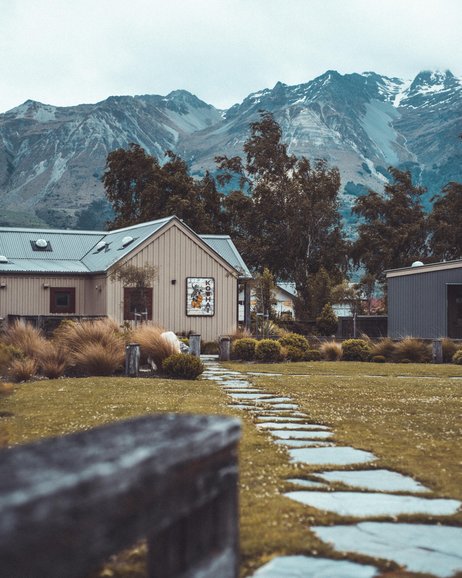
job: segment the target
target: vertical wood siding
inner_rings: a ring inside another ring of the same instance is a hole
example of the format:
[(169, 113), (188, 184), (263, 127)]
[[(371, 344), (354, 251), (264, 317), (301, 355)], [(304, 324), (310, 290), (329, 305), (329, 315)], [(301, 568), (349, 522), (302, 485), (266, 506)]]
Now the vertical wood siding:
[(407, 336), (426, 338), (439, 338), (447, 336), (447, 285), (451, 283), (462, 283), (462, 269), (450, 269), (432, 272), (419, 273), (388, 278), (388, 333), (390, 337), (398, 339)]
[[(74, 287), (76, 296), (75, 311), (76, 315), (105, 315), (106, 296), (105, 290), (100, 291), (96, 289), (96, 285), (104, 287), (105, 283), (104, 277), (100, 278), (68, 277), (63, 276), (9, 275), (0, 278), (0, 285), (5, 284), (6, 288), (0, 289), (0, 318), (9, 315), (50, 315), (50, 287)], [(43, 286), (48, 284), (49, 288)]]
[[(237, 322), (237, 277), (222, 265), (218, 257), (212, 256), (200, 245), (192, 235), (174, 225), (144, 247), (127, 262), (141, 267), (146, 263), (157, 267), (157, 277), (153, 285), (153, 320), (168, 329), (177, 332), (198, 332), (204, 341), (216, 340), (219, 336), (235, 331)], [(211, 317), (190, 317), (186, 315), (186, 277), (213, 277), (215, 281), (215, 315)], [(107, 289), (108, 301), (108, 313), (121, 323), (123, 319), (123, 295), (121, 283), (109, 281)], [(177, 281), (173, 285), (172, 280)]]

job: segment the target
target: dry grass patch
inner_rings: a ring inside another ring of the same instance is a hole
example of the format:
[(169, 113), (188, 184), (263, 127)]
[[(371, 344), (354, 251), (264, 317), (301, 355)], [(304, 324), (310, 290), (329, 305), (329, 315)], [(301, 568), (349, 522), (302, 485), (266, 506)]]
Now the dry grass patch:
[(161, 368), (163, 360), (179, 352), (171, 342), (166, 340), (162, 335), (165, 331), (163, 327), (155, 325), (148, 325), (144, 324), (137, 327), (131, 334), (131, 340), (140, 345), (141, 353), (142, 357), (150, 359), (154, 362), (157, 368)]

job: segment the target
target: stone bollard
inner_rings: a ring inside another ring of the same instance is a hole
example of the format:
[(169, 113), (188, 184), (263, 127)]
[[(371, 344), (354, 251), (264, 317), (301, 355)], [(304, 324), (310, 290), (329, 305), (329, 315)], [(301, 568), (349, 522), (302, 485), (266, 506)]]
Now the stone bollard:
[(231, 340), (229, 336), (225, 336), (220, 338), (219, 345), (219, 360), (222, 361), (230, 361)]
[(201, 348), (201, 335), (199, 334), (190, 334), (189, 339), (190, 354), (194, 355), (198, 357), (200, 356)]
[(439, 363), (443, 363), (443, 355), (442, 340), (440, 339), (436, 339), (438, 340), (433, 340), (432, 345), (432, 363), (439, 364)]
[(131, 343), (126, 346), (125, 367), (125, 375), (131, 377), (137, 377), (139, 373), (140, 355), (140, 345), (136, 343)]

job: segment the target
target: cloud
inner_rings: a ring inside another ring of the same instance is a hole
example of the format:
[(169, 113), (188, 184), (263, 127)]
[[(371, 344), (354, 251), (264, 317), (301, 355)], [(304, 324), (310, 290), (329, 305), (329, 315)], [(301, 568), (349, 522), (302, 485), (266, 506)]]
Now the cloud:
[(288, 84), (306, 82), (328, 69), (336, 69), (343, 73), (368, 70), (395, 76), (411, 77), (424, 68), (449, 68), (460, 75), (459, 39), (462, 16), (462, 4), (457, 0), (284, 0), (168, 0), (73, 0), (16, 0), (3, 5), (0, 34), (2, 93), (0, 97), (0, 110), (11, 108), (29, 98), (53, 104), (66, 105), (101, 100), (112, 94), (166, 93), (182, 87), (217, 106), (226, 107), (242, 99), (250, 92), (272, 86), (279, 80)]

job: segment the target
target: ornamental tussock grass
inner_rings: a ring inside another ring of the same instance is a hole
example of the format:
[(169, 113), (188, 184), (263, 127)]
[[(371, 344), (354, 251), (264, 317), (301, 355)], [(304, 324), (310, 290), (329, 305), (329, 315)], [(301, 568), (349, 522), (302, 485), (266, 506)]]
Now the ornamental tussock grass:
[(406, 337), (395, 344), (393, 355), (393, 361), (397, 362), (425, 363), (430, 362), (432, 356), (430, 346), (419, 340), (411, 337)]
[(110, 375), (119, 369), (123, 364), (125, 353), (125, 345), (119, 326), (111, 319), (99, 319), (97, 320), (66, 323), (59, 327), (55, 334), (55, 340), (59, 340), (62, 347), (69, 357), (69, 364), (74, 366), (75, 370), (79, 373), (87, 375)]
[(46, 339), (42, 331), (30, 324), (22, 321), (15, 321), (12, 325), (8, 326), (3, 335), (3, 342), (21, 351), (26, 356), (33, 358), (35, 358), (39, 356), (47, 345)]
[(30, 381), (37, 373), (38, 369), (38, 365), (35, 359), (26, 357), (21, 359), (13, 359), (8, 369), (8, 376), (12, 381), (17, 382)]
[(42, 375), (50, 379), (55, 379), (61, 377), (64, 373), (68, 365), (68, 360), (69, 358), (65, 350), (57, 343), (53, 341), (48, 341), (38, 357), (38, 364), (40, 372)]
[(459, 347), (453, 340), (446, 338), (442, 338), (442, 343), (443, 363), (450, 363), (454, 355), (459, 348)]
[(373, 344), (371, 351), (371, 360), (375, 357), (383, 357), (386, 361), (390, 361), (393, 359), (393, 355), (395, 348), (395, 343), (389, 338), (383, 338)]
[(338, 361), (341, 359), (343, 351), (341, 343), (333, 341), (329, 341), (322, 343), (319, 349), (323, 358), (328, 361)]
[(162, 367), (162, 362), (168, 357), (177, 353), (178, 353), (175, 345), (165, 339), (161, 334), (166, 331), (163, 327), (156, 325), (148, 325), (144, 324), (138, 327), (131, 333), (131, 340), (140, 345), (141, 353), (142, 358), (147, 358), (152, 360), (158, 369)]
[(121, 340), (116, 340), (104, 343), (82, 343), (72, 351), (72, 361), (78, 373), (91, 376), (108, 376), (113, 374), (123, 366), (125, 355), (124, 345)]

